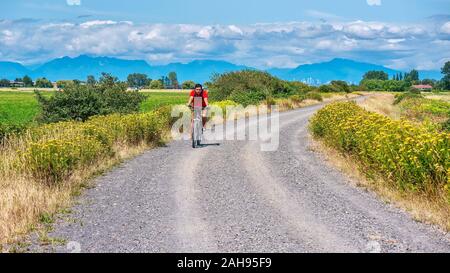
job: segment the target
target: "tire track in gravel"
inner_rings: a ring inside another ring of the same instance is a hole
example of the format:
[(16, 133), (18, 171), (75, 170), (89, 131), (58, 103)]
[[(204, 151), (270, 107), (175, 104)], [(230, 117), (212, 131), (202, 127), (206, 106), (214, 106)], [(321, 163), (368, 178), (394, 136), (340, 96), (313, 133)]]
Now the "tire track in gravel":
[(188, 156), (184, 158), (179, 165), (175, 167), (176, 175), (174, 182), (175, 196), (175, 200), (177, 207), (176, 213), (177, 225), (176, 229), (178, 238), (180, 252), (217, 252), (217, 247), (210, 238), (210, 234), (207, 221), (199, 210), (198, 205), (199, 197), (198, 182), (200, 169), (205, 166), (201, 164), (203, 159), (206, 155), (208, 149), (198, 149), (192, 151)]
[(266, 166), (266, 164), (253, 145), (247, 145), (245, 151), (241, 157), (243, 161), (250, 179), (250, 182), (253, 183), (255, 190), (262, 194), (269, 204), (273, 207), (276, 212), (281, 214), (287, 224), (291, 227), (289, 231), (299, 238), (310, 242), (310, 247), (313, 246), (313, 251), (328, 252), (354, 252), (357, 250), (352, 248), (350, 244), (328, 230), (326, 226), (321, 223), (312, 215), (307, 211), (311, 210), (296, 196), (286, 188), (273, 175)]

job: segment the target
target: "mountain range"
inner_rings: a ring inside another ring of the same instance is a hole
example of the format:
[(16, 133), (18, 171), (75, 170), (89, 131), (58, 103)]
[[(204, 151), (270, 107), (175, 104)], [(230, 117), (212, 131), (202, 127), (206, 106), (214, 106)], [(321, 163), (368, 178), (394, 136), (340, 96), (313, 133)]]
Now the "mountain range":
[[(142, 60), (128, 60), (106, 57), (95, 57), (82, 55), (74, 58), (64, 57), (52, 60), (41, 65), (30, 67), (26, 67), (19, 63), (9, 62), (0, 62), (0, 79), (6, 78), (12, 80), (28, 75), (34, 79), (41, 77), (45, 77), (53, 81), (69, 79), (77, 79), (84, 80), (89, 75), (94, 75), (97, 79), (103, 72), (107, 72), (117, 76), (120, 80), (125, 80), (130, 73), (142, 73), (146, 74), (153, 79), (158, 79), (172, 71), (177, 72), (179, 81), (192, 80), (196, 82), (204, 82), (209, 80), (214, 73), (222, 73), (247, 69), (255, 69), (250, 67), (235, 64), (223, 61), (209, 60), (198, 60), (187, 63), (173, 63), (166, 65), (151, 65)], [(391, 76), (401, 71), (391, 69), (378, 65), (345, 59), (337, 58), (327, 62), (301, 65), (292, 69), (281, 69), (277, 68), (266, 70), (270, 73), (282, 79), (303, 81), (315, 85), (326, 83), (332, 80), (342, 80), (352, 83), (358, 83), (361, 79), (365, 72), (372, 70), (383, 70)], [(440, 79), (441, 75), (439, 71), (419, 71), (422, 78)]]

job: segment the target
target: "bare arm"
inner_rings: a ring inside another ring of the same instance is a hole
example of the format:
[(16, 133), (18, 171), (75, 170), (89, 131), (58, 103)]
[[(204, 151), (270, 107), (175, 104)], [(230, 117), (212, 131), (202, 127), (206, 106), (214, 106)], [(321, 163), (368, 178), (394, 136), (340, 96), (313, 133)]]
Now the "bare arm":
[(187, 104), (187, 105), (191, 105), (193, 100), (193, 97), (191, 96), (190, 95), (189, 100)]

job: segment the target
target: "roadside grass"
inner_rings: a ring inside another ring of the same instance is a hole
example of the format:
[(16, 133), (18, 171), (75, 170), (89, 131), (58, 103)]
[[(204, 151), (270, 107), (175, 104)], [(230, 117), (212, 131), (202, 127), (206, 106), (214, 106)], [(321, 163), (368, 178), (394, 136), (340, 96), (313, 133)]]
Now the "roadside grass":
[(358, 105), (362, 106), (365, 109), (369, 111), (378, 113), (389, 117), (397, 120), (401, 118), (401, 111), (398, 106), (393, 104), (395, 99), (395, 95), (391, 93), (375, 93), (366, 98), (366, 99)]

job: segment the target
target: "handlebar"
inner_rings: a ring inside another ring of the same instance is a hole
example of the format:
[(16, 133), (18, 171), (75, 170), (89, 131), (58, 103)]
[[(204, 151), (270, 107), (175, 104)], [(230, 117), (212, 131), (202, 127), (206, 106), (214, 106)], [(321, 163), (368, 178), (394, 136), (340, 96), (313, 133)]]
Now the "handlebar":
[[(195, 107), (192, 105), (186, 105), (192, 110), (195, 108), (200, 108), (200, 107)], [(207, 107), (201, 107), (203, 109), (207, 110), (210, 109), (210, 106), (205, 106)]]

